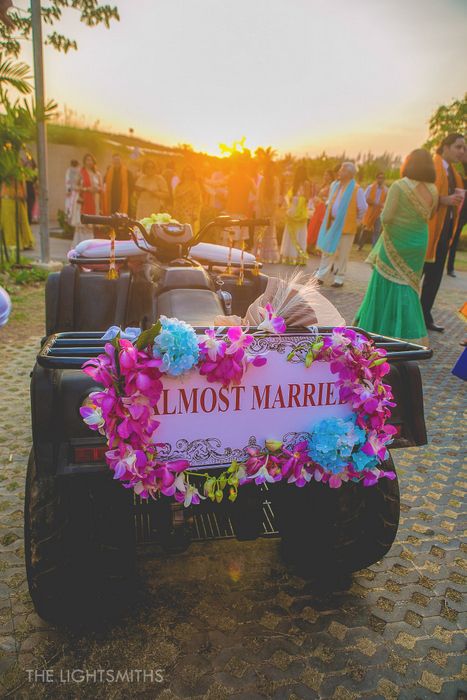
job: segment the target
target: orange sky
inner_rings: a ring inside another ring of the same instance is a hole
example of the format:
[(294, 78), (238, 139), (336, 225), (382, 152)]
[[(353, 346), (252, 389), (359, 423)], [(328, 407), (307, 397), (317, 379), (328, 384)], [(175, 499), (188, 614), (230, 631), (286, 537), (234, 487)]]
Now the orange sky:
[[(369, 148), (376, 152), (387, 150), (403, 154), (426, 140), (428, 118), (436, 106), (461, 96), (467, 87), (467, 57), (465, 39), (467, 4), (464, 0), (393, 0), (382, 2), (373, 0), (157, 0), (116, 0), (122, 19), (110, 29), (83, 27), (73, 12), (68, 10), (61, 27), (78, 40), (79, 50), (62, 56), (46, 48), (46, 75), (47, 95), (83, 114), (91, 122), (99, 118), (102, 125), (122, 132), (133, 126), (137, 135), (168, 144), (191, 142), (196, 149), (217, 153), (219, 142), (230, 142), (244, 135), (250, 148), (270, 145), (282, 152), (307, 153), (347, 151), (350, 156)], [(16, 5), (26, 6), (26, 0), (17, 0)]]

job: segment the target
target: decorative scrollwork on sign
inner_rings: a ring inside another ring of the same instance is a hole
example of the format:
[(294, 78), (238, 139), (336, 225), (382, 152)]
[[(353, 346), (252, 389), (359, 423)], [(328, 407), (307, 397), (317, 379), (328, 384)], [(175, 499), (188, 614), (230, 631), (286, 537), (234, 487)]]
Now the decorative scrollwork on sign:
[(283, 437), (283, 444), (286, 449), (291, 450), (300, 442), (310, 440), (311, 436), (310, 432), (288, 432)]
[[(283, 355), (288, 354), (294, 350), (296, 352), (303, 346), (308, 348), (310, 343), (314, 338), (312, 334), (303, 334), (299, 335), (285, 334), (284, 335), (266, 336), (256, 336), (253, 342), (248, 348), (248, 354), (255, 355), (265, 354), (269, 352), (276, 352)], [(303, 361), (303, 358), (293, 356), (290, 361), (297, 363)]]
[[(164, 443), (158, 447), (158, 456), (165, 461), (180, 460), (180, 459), (189, 460), (193, 467), (202, 466), (206, 467), (211, 466), (222, 465), (230, 463), (234, 460), (240, 460), (245, 458), (245, 453), (246, 447), (234, 449), (230, 447), (223, 447), (222, 442), (217, 438), (209, 438), (205, 439), (197, 439), (190, 441), (183, 439), (178, 440), (173, 446), (169, 443)], [(249, 438), (255, 442), (254, 438)]]
[(189, 460), (193, 468), (202, 466), (205, 467), (229, 464), (233, 461), (243, 461), (247, 456), (247, 448), (261, 448), (255, 436), (250, 436), (247, 445), (242, 448), (223, 447), (221, 441), (217, 438), (198, 439), (190, 441), (183, 439), (178, 440), (174, 446), (167, 442), (158, 444), (158, 455), (161, 460), (168, 461), (183, 459)]

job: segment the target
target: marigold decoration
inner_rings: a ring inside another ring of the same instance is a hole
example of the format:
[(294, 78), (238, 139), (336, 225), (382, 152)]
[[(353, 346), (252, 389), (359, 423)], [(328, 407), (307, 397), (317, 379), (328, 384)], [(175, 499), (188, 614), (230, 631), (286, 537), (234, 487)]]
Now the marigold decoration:
[(228, 386), (239, 383), (250, 365), (263, 366), (267, 358), (249, 354), (248, 349), (257, 334), (285, 332), (285, 323), (268, 304), (261, 312), (263, 321), (253, 335), (248, 328), (230, 327), (225, 334), (212, 328), (199, 337), (186, 322), (163, 317), (149, 330), (110, 328), (103, 338), (108, 340), (102, 354), (83, 364), (83, 370), (104, 388), (89, 395), (80, 410), (83, 419), (89, 428), (105, 435), (109, 447), (105, 460), (117, 479), (141, 497), (172, 496), (187, 507), (206, 498), (219, 503), (227, 490), (229, 500), (235, 500), (239, 487), (246, 483), (274, 483), (282, 480), (301, 488), (313, 480), (338, 488), (349, 480), (371, 487), (381, 478), (395, 478), (395, 473), (382, 469), (382, 464), (388, 457), (387, 446), (397, 430), (386, 422), (394, 405), (390, 387), (382, 382), (390, 367), (385, 359), (386, 351), (375, 348), (371, 340), (351, 329), (335, 328), (331, 334), (306, 340), (289, 355), (289, 361), (296, 354), (308, 367), (316, 361), (326, 361), (335, 375), (340, 398), (351, 406), (354, 414), (345, 419), (326, 419), (311, 427), (305, 438), (290, 447), (277, 440), (266, 440), (264, 445), (244, 449), (244, 459), (235, 461), (224, 471), (212, 473), (191, 470), (188, 460), (163, 461), (158, 454), (157, 434), (159, 423), (156, 408), (162, 393), (164, 374), (179, 376), (190, 371), (197, 371), (209, 381)]

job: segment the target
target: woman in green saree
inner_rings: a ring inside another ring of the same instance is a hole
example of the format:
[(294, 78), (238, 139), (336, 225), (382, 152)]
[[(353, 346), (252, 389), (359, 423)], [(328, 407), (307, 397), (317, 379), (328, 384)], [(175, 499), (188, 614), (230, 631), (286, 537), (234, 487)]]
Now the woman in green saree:
[(367, 259), (373, 266), (373, 272), (364, 298), (355, 318), (355, 323), (367, 331), (421, 343), (427, 344), (427, 332), (419, 297), (419, 289), (428, 241), (428, 221), (438, 206), (438, 195), (435, 185), (435, 171), (431, 155), (423, 149), (416, 149), (406, 159), (401, 170), (402, 179), (394, 182), (389, 191), (381, 217), (383, 233)]

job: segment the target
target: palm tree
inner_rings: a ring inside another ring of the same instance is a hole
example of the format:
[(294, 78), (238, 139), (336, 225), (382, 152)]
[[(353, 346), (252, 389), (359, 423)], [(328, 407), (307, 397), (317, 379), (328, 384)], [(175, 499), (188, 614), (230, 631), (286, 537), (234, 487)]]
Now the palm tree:
[(267, 148), (262, 147), (258, 147), (255, 152), (255, 157), (260, 161), (264, 163), (268, 162), (273, 161), (277, 155), (277, 151), (271, 146), (265, 147)]
[(11, 88), (24, 95), (28, 94), (32, 91), (30, 68), (26, 63), (21, 62), (17, 62), (11, 59), (5, 58), (0, 51), (0, 96), (3, 98), (6, 94), (7, 90)]
[[(22, 157), (27, 150), (26, 143), (34, 139), (37, 117), (35, 103), (26, 98), (11, 100), (9, 93), (12, 89), (21, 95), (28, 95), (32, 89), (29, 68), (25, 63), (4, 59), (0, 52), (0, 101), (1, 105), (0, 116), (0, 182), (6, 182), (15, 185), (25, 179), (32, 177), (34, 173), (23, 161)], [(45, 107), (45, 119), (50, 118), (56, 108), (56, 103), (50, 101)], [(17, 226), (16, 239), (16, 260), (19, 264), (19, 234)]]

